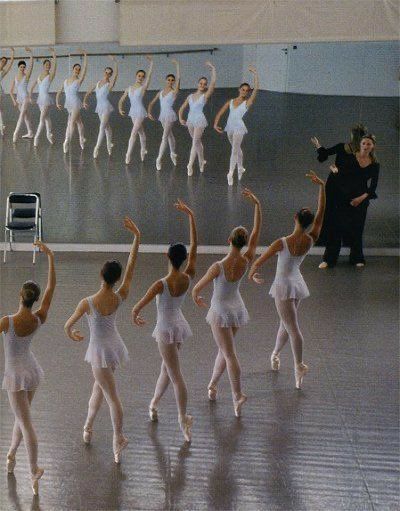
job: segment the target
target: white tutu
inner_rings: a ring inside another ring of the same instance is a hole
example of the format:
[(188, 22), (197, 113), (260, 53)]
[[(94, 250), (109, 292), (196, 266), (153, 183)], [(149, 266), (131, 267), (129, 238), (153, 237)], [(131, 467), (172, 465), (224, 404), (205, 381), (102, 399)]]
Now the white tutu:
[(146, 110), (143, 105), (140, 105), (136, 104), (132, 106), (131, 106), (128, 114), (132, 119), (133, 121), (139, 119), (143, 119), (147, 117), (147, 113)]
[[(29, 391), (37, 388), (44, 375), (43, 371), (33, 354), (31, 352), (29, 359), (29, 363), (20, 364), (6, 368), (3, 379), (2, 385), (2, 389), (15, 392), (23, 390)], [(23, 340), (18, 342), (24, 342)]]
[(249, 315), (247, 310), (243, 303), (242, 307), (228, 309), (224, 311), (216, 311), (214, 308), (210, 307), (206, 317), (206, 321), (211, 325), (213, 324), (219, 327), (227, 328), (230, 327), (239, 327), (243, 326), (248, 323), (249, 319)]
[(78, 93), (80, 86), (79, 80), (75, 80), (69, 84), (67, 79), (64, 82), (65, 102), (64, 106), (70, 114), (71, 112), (81, 109), (82, 103), (79, 97)]
[(159, 120), (162, 124), (167, 123), (175, 122), (177, 120), (177, 116), (175, 112), (176, 111), (170, 110), (172, 111), (167, 111), (165, 112), (161, 111), (159, 116)]
[(242, 119), (228, 119), (228, 121), (225, 127), (225, 133), (226, 131), (229, 135), (232, 134), (239, 134), (244, 135), (248, 133), (248, 131)]
[(189, 114), (187, 120), (187, 125), (194, 128), (206, 128), (208, 125), (206, 118), (203, 112), (189, 112)]
[(79, 110), (82, 108), (82, 104), (81, 100), (77, 97), (74, 97), (66, 99), (64, 106), (68, 113), (72, 113), (75, 110)]
[(98, 336), (95, 341), (96, 342), (90, 341), (85, 357), (85, 361), (89, 363), (96, 368), (104, 368), (108, 367), (115, 368), (124, 364), (129, 361), (129, 356), (128, 351), (122, 339), (113, 338), (113, 339), (108, 338), (100, 339)]
[(43, 110), (43, 108), (47, 107), (55, 103), (54, 102), (53, 98), (48, 94), (44, 95), (39, 94), (37, 100), (37, 104), (40, 110)]
[(181, 343), (185, 341), (189, 338), (193, 336), (192, 331), (187, 321), (183, 316), (176, 321), (166, 321), (161, 319), (157, 321), (157, 323), (152, 335), (156, 340), (157, 342), (161, 342), (169, 344), (177, 343)]
[(274, 280), (269, 293), (273, 298), (278, 298), (279, 300), (294, 299), (302, 299), (307, 298), (310, 294), (307, 286), (302, 276), (292, 280), (286, 278), (282, 279), (278, 277)]
[(95, 112), (100, 116), (106, 114), (110, 114), (114, 109), (110, 102), (108, 98), (110, 91), (108, 83), (106, 83), (100, 86), (100, 82), (98, 82), (95, 89), (96, 97), (96, 107)]
[(109, 101), (105, 101), (107, 102), (101, 102), (100, 105), (98, 101), (95, 111), (99, 116), (101, 116), (105, 114), (110, 114), (110, 113), (115, 110)]

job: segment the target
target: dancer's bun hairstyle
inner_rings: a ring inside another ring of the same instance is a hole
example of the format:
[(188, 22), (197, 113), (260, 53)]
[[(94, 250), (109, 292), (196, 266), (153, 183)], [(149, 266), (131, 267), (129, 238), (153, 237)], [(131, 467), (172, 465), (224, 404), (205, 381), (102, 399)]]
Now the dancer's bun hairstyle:
[(175, 269), (179, 270), (182, 264), (187, 258), (187, 250), (185, 245), (181, 243), (178, 243), (171, 245), (168, 250), (168, 257), (172, 265)]
[(103, 279), (108, 285), (112, 286), (120, 279), (122, 271), (122, 266), (120, 262), (115, 260), (111, 261), (107, 261), (103, 266), (101, 271), (101, 275)]
[(38, 299), (40, 295), (41, 291), (39, 286), (36, 282), (32, 281), (26, 281), (23, 285), (21, 291), (22, 302), (25, 307), (31, 308)]

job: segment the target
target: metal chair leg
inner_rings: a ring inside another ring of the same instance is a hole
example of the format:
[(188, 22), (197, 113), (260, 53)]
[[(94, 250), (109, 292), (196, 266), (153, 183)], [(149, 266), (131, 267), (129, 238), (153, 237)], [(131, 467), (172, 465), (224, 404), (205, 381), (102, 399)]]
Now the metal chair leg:
[(3, 256), (3, 263), (6, 263), (6, 259), (7, 245), (7, 229), (5, 229), (4, 239)]

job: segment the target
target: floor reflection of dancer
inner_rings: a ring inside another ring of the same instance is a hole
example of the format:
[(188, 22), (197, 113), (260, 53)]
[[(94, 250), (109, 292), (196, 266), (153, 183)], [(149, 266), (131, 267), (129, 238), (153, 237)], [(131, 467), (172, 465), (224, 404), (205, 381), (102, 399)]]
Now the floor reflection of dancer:
[(97, 84), (88, 90), (83, 101), (83, 106), (86, 110), (88, 107), (87, 100), (91, 93), (95, 91), (97, 104), (95, 112), (98, 114), (100, 122), (98, 137), (93, 153), (93, 158), (97, 158), (101, 144), (105, 134), (106, 138), (107, 152), (111, 155), (113, 145), (112, 142), (112, 130), (109, 122), (111, 113), (114, 109), (108, 98), (109, 94), (114, 87), (118, 77), (118, 64), (116, 58), (110, 55), (109, 58), (115, 63), (115, 71), (109, 66), (105, 68), (103, 79), (97, 82)]
[[(207, 126), (207, 121), (203, 111), (204, 106), (214, 91), (216, 80), (216, 70), (213, 64), (208, 61), (204, 64), (211, 69), (211, 83), (207, 89), (208, 81), (206, 77), (201, 77), (198, 82), (197, 91), (189, 95), (179, 109), (179, 120), (181, 124), (187, 126), (192, 140), (192, 144), (187, 170), (188, 176), (192, 176), (194, 163), (197, 155), (199, 166), (199, 171), (203, 173), (206, 162), (204, 158), (204, 151), (202, 141), (202, 137), (204, 130)], [(189, 106), (189, 112), (186, 122), (183, 118), (183, 113), (187, 106)]]
[(312, 170), (307, 176), (311, 181), (319, 186), (318, 208), (315, 217), (309, 208), (302, 208), (295, 214), (295, 226), (293, 231), (289, 236), (281, 238), (273, 242), (268, 249), (253, 263), (248, 277), (258, 284), (262, 284), (263, 280), (256, 271), (263, 263), (278, 253), (278, 259), (275, 279), (270, 290), (270, 295), (274, 298), (277, 311), (280, 318), (280, 323), (275, 346), (271, 356), (271, 365), (273, 370), (279, 370), (280, 364), (280, 352), (290, 338), (295, 370), (295, 376), (296, 388), (301, 388), (303, 378), (309, 367), (303, 363), (303, 337), (298, 322), (298, 308), (301, 300), (309, 296), (309, 291), (300, 270), (300, 265), (319, 236), (323, 220), (325, 205), (325, 184)]
[(250, 96), (251, 86), (247, 83), (242, 83), (239, 88), (239, 96), (225, 103), (216, 115), (214, 123), (214, 129), (218, 132), (223, 134), (223, 130), (219, 126), (219, 122), (222, 115), (229, 109), (229, 115), (225, 129), (230, 143), (232, 147), (230, 160), (229, 171), (227, 177), (229, 186), (233, 185), (233, 176), (235, 168), (237, 165), (238, 179), (240, 181), (245, 171), (243, 164), (243, 155), (241, 147), (244, 135), (248, 132), (246, 127), (242, 119), (254, 102), (259, 86), (259, 82), (257, 70), (254, 66), (250, 66), (249, 70), (254, 76), (254, 87)]
[(140, 233), (137, 227), (128, 217), (124, 221), (125, 228), (135, 235), (122, 283), (116, 292), (112, 289), (121, 277), (122, 267), (118, 261), (106, 261), (101, 271), (101, 287), (97, 293), (81, 300), (72, 316), (68, 320), (65, 325), (65, 332), (74, 341), (83, 341), (84, 337), (79, 331), (73, 329), (74, 324), (85, 314), (87, 318), (90, 330), (90, 342), (85, 357), (85, 361), (91, 364), (94, 378), (94, 383), (91, 397), (89, 401), (88, 413), (83, 432), (83, 440), (88, 445), (91, 441), (94, 421), (105, 397), (109, 407), (113, 428), (113, 442), (114, 462), (120, 463), (123, 449), (127, 446), (128, 440), (123, 433), (123, 411), (116, 385), (114, 373), (115, 369), (129, 360), (128, 351), (116, 327), (116, 314), (120, 305), (128, 296), (140, 242)]
[(56, 283), (56, 278), (53, 254), (49, 248), (38, 240), (35, 245), (48, 256), (49, 268), (47, 285), (39, 309), (32, 313), (32, 306), (40, 298), (40, 288), (36, 282), (28, 281), (23, 284), (20, 293), (20, 302), (18, 311), (13, 315), (3, 317), (0, 321), (0, 330), (3, 334), (5, 354), (5, 370), (2, 388), (7, 391), (11, 407), (15, 416), (11, 445), (7, 455), (7, 473), (13, 473), (16, 463), (16, 454), (22, 439), (24, 439), (30, 465), (31, 483), (34, 495), (38, 495), (39, 481), (45, 471), (38, 466), (38, 443), (36, 433), (32, 423), (31, 410), (31, 404), (38, 386), (43, 376), (43, 371), (30, 349), (31, 341), (47, 318), (48, 311), (50, 307)]
[(149, 119), (154, 120), (151, 112), (153, 106), (158, 99), (160, 102), (160, 111), (159, 120), (163, 127), (163, 134), (156, 163), (157, 170), (161, 170), (162, 162), (162, 158), (168, 144), (170, 149), (170, 156), (174, 166), (177, 164), (176, 143), (175, 138), (172, 131), (173, 125), (177, 119), (177, 115), (173, 109), (173, 105), (179, 91), (180, 85), (180, 74), (179, 63), (174, 58), (172, 61), (176, 66), (176, 77), (173, 73), (166, 76), (166, 83), (164, 88), (155, 95), (148, 107), (148, 115)]
[(58, 109), (61, 110), (62, 108), (59, 102), (60, 95), (64, 89), (65, 96), (65, 102), (64, 106), (68, 112), (68, 119), (63, 150), (67, 154), (71, 141), (76, 124), (78, 130), (81, 149), (83, 150), (85, 145), (86, 140), (84, 136), (84, 126), (82, 121), (80, 112), (82, 105), (82, 103), (79, 97), (79, 90), (81, 85), (85, 78), (87, 70), (87, 55), (85, 51), (81, 50), (84, 56), (83, 63), (83, 70), (78, 62), (73, 65), (71, 76), (64, 81), (62, 86), (56, 96), (56, 104)]
[(2, 81), (9, 72), (13, 64), (14, 60), (14, 48), (10, 48), (11, 52), (10, 58), (8, 58), (4, 55), (0, 57), (0, 135), (3, 136), (4, 134), (5, 127), (3, 119), (2, 106), (2, 97), (4, 92), (2, 86)]
[[(190, 208), (179, 199), (175, 205), (177, 210), (185, 213), (189, 216), (190, 230), (190, 247), (188, 256), (185, 245), (179, 243), (171, 245), (168, 250), (169, 272), (167, 276), (153, 283), (145, 295), (132, 309), (133, 322), (138, 326), (142, 326), (145, 322), (139, 315), (141, 310), (156, 297), (157, 307), (157, 323), (152, 335), (157, 340), (159, 352), (162, 358), (162, 365), (152, 400), (149, 407), (149, 414), (152, 421), (158, 421), (158, 405), (171, 381), (173, 385), (178, 412), (178, 420), (183, 434), (186, 441), (190, 442), (193, 417), (187, 414), (187, 388), (180, 368), (179, 351), (182, 343), (192, 336), (190, 327), (181, 310), (184, 301), (192, 279), (195, 273), (197, 250), (197, 233), (194, 215)], [(187, 258), (189, 260), (182, 271), (181, 267)]]
[(48, 59), (43, 60), (43, 69), (41, 73), (30, 89), (30, 98), (37, 84), (38, 86), (38, 93), (37, 104), (40, 110), (40, 118), (38, 127), (34, 139), (34, 146), (38, 147), (39, 138), (42, 130), (46, 125), (46, 135), (49, 142), (53, 144), (52, 126), (50, 116), (50, 106), (54, 103), (49, 93), (50, 86), (56, 74), (57, 64), (55, 51), (52, 47), (52, 62)]
[(119, 112), (122, 116), (126, 114), (123, 109), (123, 103), (128, 95), (130, 102), (130, 109), (128, 114), (131, 118), (133, 124), (126, 154), (125, 163), (130, 164), (132, 153), (137, 136), (139, 135), (141, 149), (140, 154), (142, 162), (147, 154), (146, 143), (146, 136), (143, 125), (143, 122), (147, 114), (146, 110), (143, 104), (143, 97), (150, 83), (153, 67), (153, 60), (151, 56), (145, 56), (149, 62), (149, 67), (147, 73), (143, 70), (138, 70), (136, 74), (136, 79), (135, 83), (126, 89), (120, 99), (118, 105)]
[[(250, 239), (247, 231), (242, 225), (233, 229), (228, 239), (230, 247), (228, 255), (220, 261), (213, 264), (207, 272), (193, 288), (192, 297), (197, 305), (203, 307), (207, 306), (203, 299), (199, 294), (206, 285), (213, 281), (214, 289), (209, 310), (206, 319), (210, 325), (218, 350), (211, 379), (208, 388), (208, 396), (211, 401), (216, 400), (217, 392), (217, 385), (223, 373), (227, 369), (231, 387), (235, 415), (240, 418), (242, 405), (246, 402), (247, 396), (242, 393), (241, 382), (241, 370), (235, 347), (234, 338), (239, 328), (247, 323), (250, 318), (240, 293), (240, 285), (250, 263), (254, 257), (258, 242), (261, 226), (261, 209), (259, 200), (250, 190), (246, 189), (241, 194), (254, 205), (254, 223)], [(241, 251), (248, 243), (248, 248), (243, 255)]]
[[(18, 133), (24, 121), (28, 132), (21, 138), (33, 138), (33, 133), (29, 113), (29, 108), (30, 100), (28, 92), (28, 83), (30, 79), (33, 68), (33, 58), (32, 51), (29, 47), (24, 49), (30, 54), (29, 65), (28, 69), (26, 69), (26, 62), (22, 60), (18, 62), (18, 71), (17, 75), (12, 83), (10, 91), (10, 95), (14, 106), (18, 108), (20, 113), (17, 122), (13, 137), (14, 144), (18, 138)], [(16, 100), (14, 97), (14, 90), (16, 90)]]

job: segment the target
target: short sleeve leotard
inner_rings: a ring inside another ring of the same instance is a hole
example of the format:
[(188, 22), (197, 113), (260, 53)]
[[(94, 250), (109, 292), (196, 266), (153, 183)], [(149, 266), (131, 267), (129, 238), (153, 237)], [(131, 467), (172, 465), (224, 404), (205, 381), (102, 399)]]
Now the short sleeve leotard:
[(38, 94), (37, 103), (40, 110), (42, 110), (52, 104), (54, 103), (49, 93), (50, 83), (51, 85), (50, 75), (46, 75), (41, 81), (39, 76), (37, 80), (38, 88)]
[(17, 104), (21, 105), (27, 100), (28, 96), (28, 84), (26, 76), (25, 76), (21, 79), (23, 80), (17, 80), (19, 79), (15, 78), (15, 82), (17, 99)]
[(300, 271), (300, 266), (309, 251), (300, 256), (293, 256), (290, 252), (288, 247), (286, 238), (282, 238), (283, 248), (282, 250), (278, 252), (278, 258), (275, 278), (270, 290), (270, 295), (274, 298), (281, 300), (294, 299), (302, 299), (308, 297), (310, 293), (302, 275)]
[(161, 281), (163, 285), (163, 292), (157, 295), (156, 299), (157, 313), (157, 322), (152, 335), (158, 342), (163, 342), (168, 344), (177, 343), (181, 343), (193, 335), (190, 327), (181, 310), (183, 304), (187, 293), (186, 290), (182, 295), (175, 297), (170, 294), (168, 283), (164, 277)]
[(249, 315), (240, 293), (240, 285), (243, 278), (246, 273), (246, 270), (241, 278), (236, 281), (227, 281), (222, 261), (218, 262), (220, 270), (219, 274), (213, 281), (214, 288), (209, 311), (206, 317), (206, 321), (210, 324), (214, 324), (220, 327), (239, 327), (245, 325), (249, 320)]
[(145, 108), (143, 104), (143, 86), (135, 88), (133, 87), (129, 87), (128, 94), (130, 102), (130, 109), (128, 115), (134, 120), (139, 119), (143, 119), (147, 117), (147, 113)]
[(171, 91), (164, 95), (162, 89), (159, 96), (160, 106), (160, 112), (159, 119), (160, 123), (173, 122), (177, 120), (177, 116), (173, 108), (174, 103), (176, 98), (175, 91)]
[(85, 357), (85, 361), (89, 363), (96, 368), (106, 368), (108, 367), (115, 368), (126, 363), (129, 359), (128, 351), (116, 327), (116, 319), (117, 311), (121, 302), (118, 292), (117, 295), (119, 302), (117, 309), (112, 314), (106, 315), (102, 315), (95, 307), (93, 303), (93, 297), (87, 298), (90, 310), (90, 314), (86, 314), (90, 331), (90, 336), (89, 345)]
[(75, 110), (81, 109), (82, 105), (79, 95), (80, 84), (79, 80), (74, 80), (72, 83), (68, 84), (68, 80), (64, 80), (65, 102), (65, 107), (70, 114)]
[(248, 131), (243, 121), (243, 117), (247, 111), (247, 102), (243, 101), (239, 106), (235, 107), (233, 100), (230, 100), (229, 113), (225, 130), (229, 135), (234, 134), (238, 134), (245, 135)]
[(100, 116), (106, 114), (110, 114), (114, 109), (110, 102), (108, 98), (110, 90), (107, 82), (102, 85), (98, 82), (95, 89), (96, 97), (96, 107), (95, 112)]
[(189, 111), (187, 119), (187, 125), (194, 128), (205, 128), (208, 124), (205, 116), (203, 112), (203, 109), (206, 103), (205, 94), (201, 94), (197, 100), (195, 99), (193, 94), (190, 94), (188, 99), (189, 105)]
[(32, 340), (34, 336), (40, 328), (41, 322), (39, 317), (35, 316), (38, 324), (36, 329), (29, 335), (21, 337), (16, 334), (14, 326), (14, 321), (12, 316), (8, 316), (9, 322), (9, 327), (7, 332), (3, 332), (5, 359), (5, 370), (2, 385), (2, 389), (14, 392), (23, 390), (28, 391), (36, 389), (43, 377), (43, 371), (36, 359), (30, 348)]

